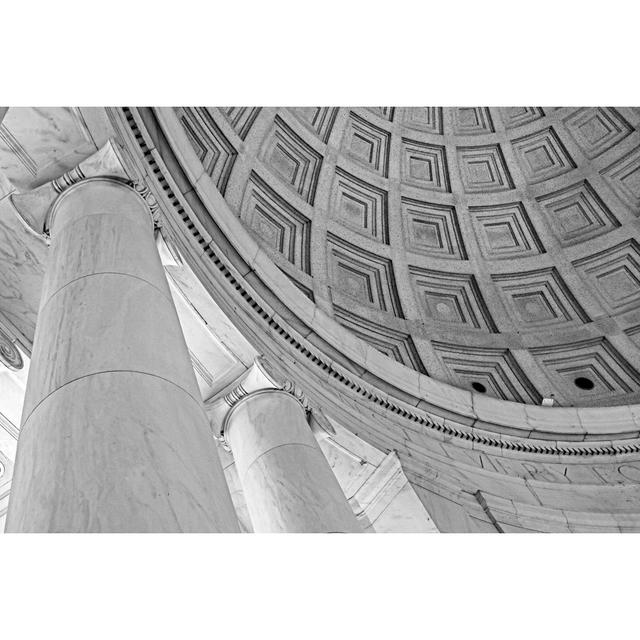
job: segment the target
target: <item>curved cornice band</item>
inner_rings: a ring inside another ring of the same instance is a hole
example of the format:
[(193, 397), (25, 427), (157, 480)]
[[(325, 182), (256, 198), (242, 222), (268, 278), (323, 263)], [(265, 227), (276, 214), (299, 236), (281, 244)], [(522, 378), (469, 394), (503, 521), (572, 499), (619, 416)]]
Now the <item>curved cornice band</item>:
[[(414, 372), (376, 352), (316, 308), (277, 269), (255, 243), (208, 180), (195, 154), (190, 148), (171, 110), (137, 110), (126, 108), (121, 111), (122, 134), (127, 144), (136, 145), (131, 155), (138, 159), (140, 172), (160, 200), (172, 231), (193, 249), (188, 259), (193, 265), (205, 257), (209, 260), (208, 271), (217, 271), (217, 282), (225, 285), (226, 296), (242, 306), (245, 319), (255, 327), (254, 336), (261, 332), (272, 349), (280, 349), (290, 357), (292, 353), (311, 378), (329, 382), (336, 406), (342, 402), (338, 394), (346, 394), (385, 413), (394, 420), (406, 420), (444, 438), (457, 440), (463, 445), (485, 447), (498, 451), (560, 456), (614, 456), (640, 453), (640, 406), (632, 405), (603, 408), (565, 408), (532, 406), (478, 396)], [(199, 219), (198, 212), (207, 212), (209, 219)], [(343, 342), (334, 346), (335, 335)], [(276, 295), (270, 282), (279, 289)]]

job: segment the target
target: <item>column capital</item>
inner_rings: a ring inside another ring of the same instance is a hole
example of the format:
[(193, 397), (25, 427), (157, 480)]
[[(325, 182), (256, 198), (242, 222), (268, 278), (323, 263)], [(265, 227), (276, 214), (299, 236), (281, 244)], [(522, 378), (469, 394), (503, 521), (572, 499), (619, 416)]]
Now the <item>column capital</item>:
[(288, 380), (280, 382), (274, 376), (264, 358), (259, 357), (254, 360), (254, 364), (231, 385), (227, 388), (226, 393), (221, 394), (205, 405), (214, 431), (214, 437), (220, 441), (225, 450), (230, 451), (229, 443), (225, 436), (225, 432), (231, 411), (241, 400), (266, 391), (277, 391), (287, 393), (297, 400), (307, 416), (311, 410), (307, 398), (300, 388), (293, 382)]
[(143, 199), (146, 203), (149, 210), (154, 227), (154, 229), (160, 229), (162, 226), (160, 215), (160, 206), (155, 196), (149, 187), (144, 181), (139, 180), (129, 183), (133, 188)]
[(277, 385), (272, 377), (266, 378), (259, 361), (231, 391), (218, 400), (219, 438), (225, 447), (232, 450), (239, 483), (242, 488), (254, 530), (259, 532), (360, 532), (361, 528), (309, 424), (309, 416), (303, 405), (305, 397), (291, 382)]
[(74, 185), (91, 179), (106, 178), (120, 182), (130, 187), (143, 198), (148, 207), (154, 226), (159, 227), (159, 204), (147, 185), (141, 180), (136, 181), (132, 180), (118, 147), (113, 139), (109, 139), (99, 150), (59, 177), (28, 192), (11, 194), (11, 200), (18, 214), (27, 227), (37, 234), (49, 240), (50, 223), (52, 210), (60, 195)]

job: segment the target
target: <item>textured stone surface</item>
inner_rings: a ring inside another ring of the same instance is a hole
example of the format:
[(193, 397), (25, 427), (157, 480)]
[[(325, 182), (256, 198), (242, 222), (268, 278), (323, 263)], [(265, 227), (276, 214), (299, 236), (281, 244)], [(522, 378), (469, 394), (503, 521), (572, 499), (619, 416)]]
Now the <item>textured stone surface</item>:
[[(235, 150), (241, 150), (242, 162), (233, 166), (224, 193), (226, 201), (255, 234), (256, 239), (272, 259), (316, 304), (375, 348), (410, 367), (451, 384), (504, 399), (534, 403), (552, 395), (561, 406), (631, 403), (640, 400), (640, 354), (633, 339), (640, 324), (640, 283), (637, 216), (640, 193), (636, 181), (640, 142), (637, 111), (620, 108), (464, 108), (330, 109), (262, 108), (240, 137), (228, 124), (226, 112), (212, 107), (205, 110)], [(625, 384), (585, 392), (572, 380), (562, 385), (536, 355), (540, 346), (562, 348), (569, 370), (577, 368), (582, 342), (607, 338), (611, 365), (629, 372)], [(503, 353), (512, 366), (501, 367), (505, 385), (487, 384), (485, 372), (473, 373), (477, 349)], [(267, 185), (271, 208), (258, 215), (250, 204), (256, 184)], [(462, 367), (452, 367), (437, 344), (455, 351)], [(394, 349), (383, 335), (404, 336), (391, 341), (412, 342), (413, 347)], [(527, 394), (514, 390), (524, 384)], [(206, 152), (193, 143), (199, 156)]]
[[(316, 108), (286, 109), (235, 107), (199, 110), (196, 117), (212, 126), (195, 141), (172, 110), (107, 110), (141, 172), (147, 175), (191, 267), (237, 328), (286, 375), (295, 378), (334, 421), (353, 433), (356, 455), (366, 459), (362, 444), (370, 443), (382, 457), (371, 476), (390, 489), (373, 493), (367, 474), (371, 465), (332, 456), (331, 442), (322, 447), (357, 510), (359, 499), (373, 519), (399, 482), (386, 459), (394, 451), (413, 490), (441, 531), (627, 531), (640, 529), (637, 500), (640, 418), (636, 382), (640, 328), (637, 292), (637, 162), (639, 109), (621, 108)], [(245, 530), (249, 530), (233, 464), (225, 468)], [(404, 511), (393, 516), (393, 500), (376, 521), (383, 528), (385, 512), (400, 526), (423, 530), (424, 522), (401, 523)], [(561, 408), (534, 406), (553, 392)], [(593, 389), (578, 388), (575, 377), (590, 377)]]
[(128, 186), (108, 180), (89, 180), (75, 185), (61, 195), (52, 218), (52, 246), (45, 278), (23, 415), (6, 530), (17, 532), (107, 532), (236, 531), (237, 523), (222, 471), (210, 435), (197, 384), (153, 237), (152, 221), (146, 203)]
[(230, 410), (226, 435), (234, 456), (237, 472), (255, 532), (295, 532), (299, 533), (340, 532), (359, 532), (360, 528), (340, 486), (309, 428), (302, 407), (294, 397), (284, 391), (260, 391), (243, 398)]
[[(564, 136), (562, 119), (576, 110), (515, 109), (508, 112), (490, 108), (492, 132), (468, 134), (452, 145), (450, 110), (422, 111), (422, 126), (434, 136), (427, 144), (445, 147), (446, 158), (456, 158), (457, 147), (499, 147), (514, 187), (499, 194), (465, 192), (460, 171), (450, 170), (452, 194), (434, 203), (455, 208), (466, 259), (418, 259), (404, 248), (400, 212), (403, 199), (431, 202), (424, 194), (393, 178), (401, 175), (402, 137), (394, 137), (402, 110), (389, 111), (375, 125), (392, 122), (389, 183), (340, 156), (340, 133), (348, 115), (340, 109), (328, 142), (314, 207), (299, 205), (312, 223), (312, 297), (294, 294), (291, 278), (308, 289), (311, 279), (287, 267), (275, 252), (255, 247), (216, 191), (209, 188), (172, 117), (160, 110), (161, 123), (187, 173), (197, 180), (201, 220), (211, 211), (248, 266), (228, 255), (220, 241), (210, 253), (214, 263), (238, 264), (247, 284), (229, 276), (219, 295), (235, 313), (240, 311), (251, 340), (277, 364), (283, 375), (296, 375), (307, 392), (340, 423), (381, 451), (395, 450), (412, 487), (441, 531), (565, 530), (570, 521), (574, 530), (618, 530), (638, 530), (640, 517), (632, 497), (638, 481), (630, 479), (638, 461), (638, 412), (633, 393), (591, 399), (592, 408), (549, 407), (493, 399), (487, 391), (490, 386), (496, 396), (538, 404), (545, 393), (554, 391), (536, 348), (553, 348), (552, 359), (562, 358), (565, 345), (570, 345), (570, 368), (585, 356), (617, 376), (634, 374), (621, 360), (634, 357), (634, 350), (621, 346), (615, 318), (606, 313), (572, 263), (606, 237), (613, 247), (623, 244), (622, 231), (634, 234), (635, 224), (596, 177), (570, 136)], [(473, 277), (496, 330), (465, 329), (443, 332), (439, 323), (421, 323), (408, 269)], [(322, 207), (321, 192), (330, 199), (332, 179), (344, 165), (349, 174), (388, 192), (389, 246), (330, 220), (331, 207)], [(559, 193), (574, 198), (565, 217), (571, 221), (599, 201), (589, 197), (594, 193), (621, 225), (562, 249), (545, 223), (537, 198)], [(328, 237), (339, 249), (349, 244), (358, 250), (344, 256), (343, 264), (361, 257), (368, 274), (354, 289), (366, 305), (332, 286)], [(557, 152), (550, 174), (568, 157), (579, 166), (535, 183), (526, 178), (511, 141), (535, 138), (533, 162), (544, 173), (544, 154)], [(497, 211), (502, 228), (487, 235), (494, 249), (523, 250), (529, 263), (497, 251), (491, 260), (474, 243), (477, 235), (467, 213), (488, 218)], [(466, 376), (472, 390), (480, 366), (484, 376), (484, 393), (438, 383), (445, 357), (448, 365)], [(399, 361), (400, 347), (390, 348), (390, 336), (405, 345), (409, 335), (429, 377)], [(261, 140), (274, 114), (263, 108), (245, 142)], [(240, 193), (250, 172), (247, 167), (231, 178), (225, 196), (229, 204)], [(402, 315), (382, 308), (392, 290), (388, 274), (393, 273)], [(255, 172), (260, 169), (248, 147), (246, 164)], [(633, 246), (618, 247), (622, 259), (628, 262)], [(540, 506), (536, 518), (527, 520), (527, 508)], [(338, 314), (349, 323), (344, 331), (333, 320)], [(517, 242), (505, 242), (511, 229), (518, 231)], [(369, 346), (363, 336), (363, 327), (374, 332)], [(356, 110), (364, 119), (381, 112)], [(630, 123), (636, 122), (630, 110), (621, 110)], [(601, 157), (621, 152), (616, 144)], [(583, 198), (584, 190), (584, 176), (592, 189)], [(237, 290), (247, 305), (234, 302)], [(492, 496), (505, 499), (499, 510)], [(509, 122), (499, 120), (502, 113), (510, 113)], [(196, 244), (200, 232), (188, 231)], [(622, 406), (602, 408), (608, 401)]]

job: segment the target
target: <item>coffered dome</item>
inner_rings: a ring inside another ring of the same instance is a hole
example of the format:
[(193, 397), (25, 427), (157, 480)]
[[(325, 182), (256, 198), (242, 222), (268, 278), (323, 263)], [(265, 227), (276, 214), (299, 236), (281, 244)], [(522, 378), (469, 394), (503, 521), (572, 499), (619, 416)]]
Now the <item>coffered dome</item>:
[(640, 110), (625, 108), (468, 107), (454, 108), (242, 108), (182, 108), (174, 110), (203, 168), (229, 206), (277, 266), (307, 298), (356, 337), (401, 364), (438, 381), (504, 400), (535, 405), (550, 397), (563, 407), (637, 403), (640, 399), (640, 163)]

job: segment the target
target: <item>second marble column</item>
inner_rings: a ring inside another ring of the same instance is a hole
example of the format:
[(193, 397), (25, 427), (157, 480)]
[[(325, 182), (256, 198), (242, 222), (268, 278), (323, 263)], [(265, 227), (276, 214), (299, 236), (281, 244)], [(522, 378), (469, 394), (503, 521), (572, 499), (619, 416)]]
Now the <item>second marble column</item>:
[(256, 532), (361, 532), (360, 527), (346, 498), (315, 438), (307, 422), (304, 408), (292, 394), (279, 389), (263, 389), (242, 397), (229, 411), (225, 421), (225, 438), (232, 451), (252, 523)]

